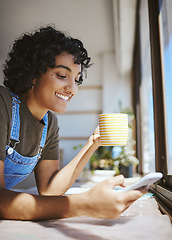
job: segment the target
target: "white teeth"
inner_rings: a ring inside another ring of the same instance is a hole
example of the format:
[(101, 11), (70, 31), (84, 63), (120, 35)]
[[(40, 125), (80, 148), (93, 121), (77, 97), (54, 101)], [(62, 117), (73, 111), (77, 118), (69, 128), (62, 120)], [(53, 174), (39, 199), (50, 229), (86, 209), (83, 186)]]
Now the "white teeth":
[(55, 95), (62, 99), (66, 101), (70, 98), (61, 94), (55, 93)]

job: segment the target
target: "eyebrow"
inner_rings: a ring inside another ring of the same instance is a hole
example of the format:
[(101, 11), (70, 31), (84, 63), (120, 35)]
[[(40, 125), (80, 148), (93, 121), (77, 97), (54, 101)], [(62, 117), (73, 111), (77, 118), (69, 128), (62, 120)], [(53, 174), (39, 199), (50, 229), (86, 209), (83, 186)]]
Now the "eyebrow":
[[(56, 65), (55, 68), (63, 68), (70, 72), (71, 72), (71, 69), (68, 67), (64, 65)], [(81, 75), (82, 73), (83, 72), (79, 72), (77, 73)]]

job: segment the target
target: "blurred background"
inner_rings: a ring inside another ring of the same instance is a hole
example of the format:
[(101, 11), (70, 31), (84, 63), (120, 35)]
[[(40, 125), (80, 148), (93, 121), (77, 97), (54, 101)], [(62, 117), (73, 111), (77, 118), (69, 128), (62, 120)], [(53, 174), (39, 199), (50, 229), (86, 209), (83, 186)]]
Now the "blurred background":
[[(126, 147), (104, 148), (100, 147), (98, 152), (92, 156), (86, 168), (87, 180), (92, 169), (95, 175), (101, 171), (102, 176), (109, 177), (122, 171), (122, 166), (127, 167), (128, 174), (132, 169), (131, 175), (127, 176), (129, 180), (153, 171), (159, 171), (163, 173), (164, 177), (162, 181), (151, 189), (163, 203), (163, 207), (168, 213), (171, 208), (172, 170), (172, 110), (171, 106), (172, 98), (171, 92), (172, 88), (171, 74), (172, 62), (172, 0), (29, 0), (0, 0), (0, 84), (3, 84), (3, 64), (10, 50), (15, 39), (25, 32), (29, 32), (47, 24), (54, 24), (56, 28), (68, 33), (73, 37), (79, 38), (84, 44), (87, 49), (93, 65), (88, 70), (87, 77), (79, 88), (78, 93), (69, 104), (67, 110), (64, 114), (57, 114), (60, 128), (60, 150), (61, 156), (60, 163), (61, 167), (65, 166), (78, 152), (98, 125), (98, 117), (100, 113), (111, 113), (124, 112), (129, 115), (129, 139)], [(16, 187), (27, 188), (36, 185), (33, 174)]]
[(79, 87), (79, 91), (73, 100), (69, 105), (65, 114), (58, 114), (60, 129), (60, 133), (61, 165), (63, 166), (72, 159), (76, 152), (73, 148), (79, 144), (83, 145), (94, 130), (98, 124), (98, 115), (101, 113), (119, 112), (120, 108), (131, 107), (131, 73), (135, 27), (135, 22), (136, 0), (86, 0), (32, 0), (28, 1), (24, 0), (1, 0), (0, 3), (0, 59), (1, 63), (0, 74), (0, 83), (3, 84), (3, 79), (2, 66), (12, 45), (14, 40), (20, 36), (24, 32), (31, 31), (47, 24), (53, 24), (59, 29), (68, 33), (72, 36), (81, 39), (88, 50), (89, 56), (91, 57), (93, 65), (88, 71), (87, 77), (84, 81), (83, 85)]

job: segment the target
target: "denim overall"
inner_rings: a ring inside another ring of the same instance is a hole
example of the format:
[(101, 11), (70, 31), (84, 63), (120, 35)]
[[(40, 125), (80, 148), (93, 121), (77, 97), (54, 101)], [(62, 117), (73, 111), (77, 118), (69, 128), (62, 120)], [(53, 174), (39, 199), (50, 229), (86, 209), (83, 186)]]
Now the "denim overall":
[[(20, 124), (20, 118), (19, 114), (20, 100), (19, 100), (17, 95), (13, 93), (11, 93), (12, 97), (12, 113), (11, 128), (10, 139), (8, 144), (6, 147), (6, 154), (4, 166), (4, 176), (5, 180), (6, 188), (9, 189), (13, 187), (20, 182), (30, 175), (38, 161), (41, 156), (42, 148), (44, 147), (47, 133), (48, 117), (47, 112), (43, 119), (45, 124), (45, 126), (43, 130), (41, 141), (39, 147), (38, 153), (35, 156), (31, 157), (26, 157), (21, 155), (16, 151), (15, 150), (15, 146), (20, 142), (19, 138)], [(13, 147), (11, 145), (11, 140), (15, 140), (15, 143)]]

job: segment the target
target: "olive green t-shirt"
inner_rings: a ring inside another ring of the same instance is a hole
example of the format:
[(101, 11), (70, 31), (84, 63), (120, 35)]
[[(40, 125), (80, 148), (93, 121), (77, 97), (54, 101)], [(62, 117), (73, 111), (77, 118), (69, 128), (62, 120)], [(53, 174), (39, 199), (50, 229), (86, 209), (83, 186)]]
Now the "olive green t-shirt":
[[(43, 128), (45, 126), (43, 122), (39, 121), (33, 116), (28, 108), (26, 103), (22, 95), (19, 95), (20, 102), (20, 128), (19, 137), (20, 143), (16, 144), (15, 150), (23, 156), (32, 157), (30, 156), (35, 156), (38, 152), (39, 145), (41, 140)], [(10, 138), (11, 125), (12, 109), (12, 97), (8, 89), (0, 85), (0, 160), (5, 160), (5, 154), (6, 156), (5, 149), (8, 143)], [(48, 126), (46, 140), (45, 145), (42, 152), (41, 159), (52, 160), (59, 159), (59, 130), (57, 118), (55, 114), (48, 110)]]

